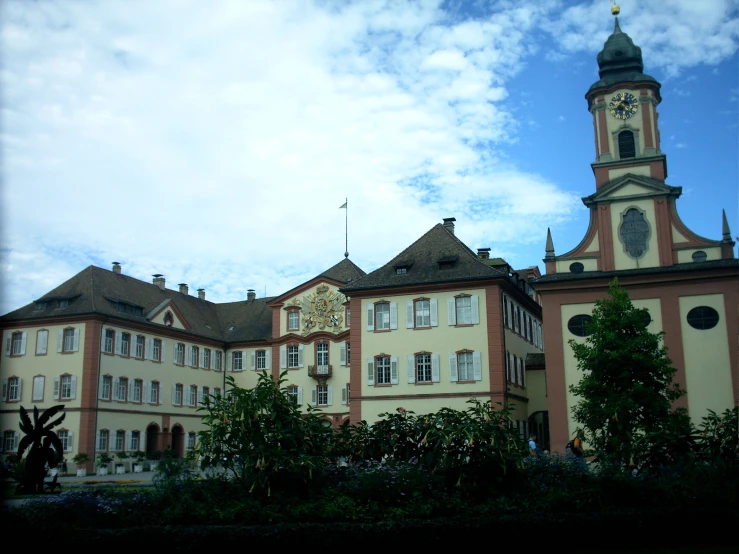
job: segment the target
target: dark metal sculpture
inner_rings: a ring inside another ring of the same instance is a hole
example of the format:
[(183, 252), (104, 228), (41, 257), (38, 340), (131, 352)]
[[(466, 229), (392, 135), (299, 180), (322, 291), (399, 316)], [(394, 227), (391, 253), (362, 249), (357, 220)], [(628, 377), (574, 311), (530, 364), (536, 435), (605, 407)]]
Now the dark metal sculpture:
[(18, 464), (22, 459), (23, 453), (31, 446), (26, 457), (22, 475), (16, 488), (16, 494), (39, 494), (47, 491), (54, 492), (57, 488), (61, 491), (61, 485), (57, 483), (57, 477), (45, 484), (44, 479), (48, 468), (54, 468), (61, 462), (63, 455), (63, 446), (56, 433), (52, 429), (62, 423), (66, 414), (62, 413), (57, 419), (50, 421), (54, 416), (63, 411), (65, 405), (57, 405), (46, 410), (39, 416), (39, 410), (34, 406), (34, 421), (32, 422), (26, 410), (21, 405), (20, 412), (20, 429), (26, 434), (20, 441), (18, 452)]

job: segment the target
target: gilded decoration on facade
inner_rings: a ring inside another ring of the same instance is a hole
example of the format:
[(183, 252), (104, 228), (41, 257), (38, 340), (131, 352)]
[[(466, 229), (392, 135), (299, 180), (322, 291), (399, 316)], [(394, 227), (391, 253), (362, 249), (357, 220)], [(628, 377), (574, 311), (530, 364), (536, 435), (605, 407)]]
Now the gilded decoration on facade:
[(330, 292), (329, 287), (325, 285), (321, 285), (316, 289), (316, 293), (304, 296), (302, 305), (303, 323), (302, 333), (304, 336), (316, 330), (328, 330), (338, 333), (343, 323), (343, 304), (345, 300), (344, 296), (337, 292)]

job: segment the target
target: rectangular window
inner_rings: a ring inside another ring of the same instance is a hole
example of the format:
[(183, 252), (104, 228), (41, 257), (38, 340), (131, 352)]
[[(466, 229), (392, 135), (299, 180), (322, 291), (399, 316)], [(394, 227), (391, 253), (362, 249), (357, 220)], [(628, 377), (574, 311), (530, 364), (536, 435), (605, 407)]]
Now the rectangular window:
[(71, 450), (71, 446), (69, 438), (69, 431), (65, 430), (61, 430), (56, 433), (62, 445), (64, 451), (68, 451)]
[(233, 366), (232, 371), (243, 371), (243, 353), (240, 351), (234, 351), (233, 354)]
[(189, 432), (187, 438), (187, 442), (186, 449), (191, 450), (195, 448), (196, 440), (196, 433), (194, 432)]
[(375, 359), (376, 371), (376, 383), (381, 385), (382, 384), (391, 384), (391, 373), (390, 356), (380, 356)]
[(288, 399), (292, 401), (293, 403), (297, 405), (298, 403), (298, 392), (299, 388), (296, 386), (288, 386), (287, 389)]
[(187, 405), (190, 406), (195, 406), (196, 404), (197, 392), (197, 386), (195, 385), (190, 385), (187, 390)]
[(204, 349), (203, 352), (203, 368), (206, 369), (210, 369), (211, 365), (211, 350), (209, 349)]
[(73, 399), (72, 382), (73, 381), (72, 376), (68, 375), (63, 375), (60, 382), (61, 384), (60, 388), (61, 394), (61, 399)]
[(317, 372), (320, 374), (328, 374), (329, 358), (329, 345), (326, 343), (318, 343), (316, 346), (316, 358)]
[(18, 449), (17, 438), (18, 434), (14, 431), (5, 431), (3, 437), (3, 444), (5, 452), (14, 452)]
[(295, 310), (288, 311), (288, 330), (299, 330), (299, 311)]
[(136, 340), (135, 357), (139, 359), (143, 359), (145, 354), (145, 336), (137, 335)]
[(8, 378), (8, 394), (7, 401), (20, 401), (20, 379), (16, 377)]
[(457, 325), (465, 325), (472, 324), (472, 312), (471, 297), (467, 296), (465, 297), (460, 297), (456, 298), (456, 321)]
[(152, 352), (151, 359), (157, 362), (161, 362), (162, 343), (161, 339), (153, 339), (152, 348)]
[(112, 382), (112, 376), (103, 376), (101, 384), (101, 394), (100, 392), (101, 399), (110, 400), (111, 396)]
[(154, 404), (159, 404), (159, 390), (160, 384), (156, 381), (152, 381), (151, 384), (149, 394), (149, 403)]
[(266, 368), (266, 351), (262, 350), (256, 352), (256, 370), (265, 370)]
[(431, 354), (419, 354), (415, 356), (416, 374), (416, 382), (427, 383), (432, 382), (432, 375)]
[(45, 381), (45, 376), (36, 376), (33, 380), (33, 392), (32, 401), (43, 401), (44, 397)]
[(350, 354), (350, 343), (348, 342), (346, 342), (346, 365), (349, 366), (350, 366), (351, 359)]
[(390, 307), (389, 303), (380, 303), (375, 305), (375, 330), (390, 330)]
[(415, 312), (415, 327), (430, 327), (430, 300), (416, 300), (414, 304)]
[(97, 450), (103, 452), (108, 451), (108, 440), (109, 432), (106, 430), (100, 430), (98, 433), (98, 437)]
[(122, 333), (121, 338), (121, 356), (129, 356), (131, 349), (131, 335), (128, 333)]
[(173, 404), (178, 405), (182, 405), (183, 401), (183, 385), (181, 384), (176, 384), (174, 389)]
[(217, 350), (214, 354), (214, 358), (213, 369), (217, 371), (221, 371), (222, 357), (222, 352)]
[(191, 346), (190, 357), (190, 366), (193, 367), (198, 367), (199, 359), (199, 347), (195, 346)]
[(215, 387), (213, 391), (213, 396), (217, 398), (218, 397), (220, 397), (222, 393), (220, 388), (219, 387)]
[(175, 347), (175, 364), (180, 365), (184, 365), (185, 345), (181, 343), (177, 343)]
[(63, 332), (63, 352), (71, 352), (75, 351), (74, 345), (75, 333), (75, 329), (65, 329)]
[(345, 325), (346, 327), (350, 327), (350, 325), (351, 311), (349, 307), (346, 307), (345, 310), (346, 314)]
[(459, 376), (460, 381), (474, 380), (473, 353), (471, 352), (458, 353), (457, 357)]
[(142, 380), (137, 379), (133, 381), (132, 398), (129, 399), (130, 401), (140, 403), (142, 398), (142, 394), (143, 384)]
[(116, 431), (115, 444), (115, 451), (122, 451), (124, 450), (125, 440), (125, 431), (121, 430), (117, 430), (119, 431)]
[(121, 378), (118, 380), (118, 384), (116, 388), (116, 395), (115, 399), (119, 401), (126, 401), (127, 398), (128, 380), (127, 378)]
[(299, 368), (299, 349), (297, 345), (292, 345), (287, 347), (288, 368)]
[(328, 391), (329, 385), (317, 385), (317, 405), (322, 406), (328, 406)]
[(103, 351), (112, 355), (114, 347), (115, 331), (110, 329), (105, 329), (105, 336), (103, 346)]
[(48, 340), (49, 330), (41, 330), (37, 332), (36, 355), (46, 355), (48, 350)]
[(131, 434), (131, 438), (130, 449), (133, 451), (138, 451), (140, 448), (140, 431), (132, 431)]
[(20, 332), (16, 332), (18, 333), (13, 333), (12, 338), (12, 350), (11, 354), (14, 356), (19, 356), (24, 354), (23, 341), (23, 337), (24, 333)]

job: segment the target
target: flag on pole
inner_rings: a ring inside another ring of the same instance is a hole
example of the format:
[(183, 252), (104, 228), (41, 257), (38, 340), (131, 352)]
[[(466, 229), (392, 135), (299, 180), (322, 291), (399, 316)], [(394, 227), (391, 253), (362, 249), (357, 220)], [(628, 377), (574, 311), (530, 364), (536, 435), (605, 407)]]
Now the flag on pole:
[(343, 209), (348, 207), (347, 206), (348, 201), (346, 202), (341, 206), (340, 207), (339, 209)]

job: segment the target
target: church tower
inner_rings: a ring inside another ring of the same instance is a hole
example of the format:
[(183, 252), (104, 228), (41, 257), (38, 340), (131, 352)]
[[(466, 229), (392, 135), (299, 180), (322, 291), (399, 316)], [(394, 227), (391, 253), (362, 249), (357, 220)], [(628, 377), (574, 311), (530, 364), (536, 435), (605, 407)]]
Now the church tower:
[(589, 228), (581, 242), (572, 250), (556, 256), (553, 234), (548, 230), (545, 256), (546, 274), (531, 283), (542, 297), (552, 448), (563, 447), (576, 426), (570, 414), (576, 399), (568, 393), (569, 386), (581, 378), (568, 342), (585, 340), (585, 326), (595, 301), (605, 296), (609, 282), (616, 278), (627, 289), (635, 305), (650, 310), (650, 332), (665, 331), (665, 343), (677, 372), (676, 379), (689, 393), (678, 404), (687, 408), (696, 422), (710, 409), (719, 412), (739, 404), (737, 357), (739, 327), (737, 273), (739, 269), (726, 216), (720, 221), (721, 240), (712, 240), (693, 233), (679, 218), (676, 205), (683, 187), (667, 185), (667, 156), (661, 151), (657, 109), (661, 101), (659, 81), (645, 73), (641, 49), (620, 29), (618, 5), (612, 7), (616, 25), (597, 57), (599, 78), (584, 95), (593, 120), (595, 159), (591, 164), (595, 179), (595, 193), (582, 199), (590, 214)]

